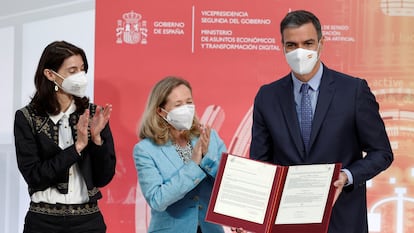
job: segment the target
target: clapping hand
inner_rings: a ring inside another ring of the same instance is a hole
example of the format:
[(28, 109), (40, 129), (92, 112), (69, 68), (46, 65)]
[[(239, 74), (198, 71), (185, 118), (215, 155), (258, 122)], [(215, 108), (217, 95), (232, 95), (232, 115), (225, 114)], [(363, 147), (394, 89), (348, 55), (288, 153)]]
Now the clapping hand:
[(203, 156), (207, 154), (208, 150), (209, 143), (210, 137), (211, 127), (209, 126), (205, 126), (201, 125), (200, 128), (201, 132), (199, 140), (201, 142), (201, 146), (202, 154)]
[(208, 147), (210, 138), (211, 127), (209, 126), (203, 127), (201, 124), (200, 129), (200, 136), (193, 150), (192, 159), (195, 163), (200, 164), (203, 157), (208, 151)]
[(79, 155), (83, 149), (87, 146), (88, 142), (88, 130), (89, 118), (89, 114), (90, 114), (88, 109), (86, 109), (84, 113), (80, 116), (79, 120), (76, 126), (77, 132), (77, 138), (75, 144), (76, 151), (77, 151)]
[(100, 134), (103, 129), (108, 122), (112, 111), (112, 105), (108, 104), (104, 107), (98, 107), (94, 116), (91, 120), (89, 119), (90, 113), (89, 109), (86, 109), (84, 113), (80, 117), (78, 122), (76, 126), (77, 128), (77, 139), (75, 143), (76, 150), (80, 154), (83, 149), (87, 146), (88, 142), (88, 125), (90, 128), (91, 138), (93, 142), (97, 145), (102, 145), (102, 140)]
[(108, 122), (109, 121), (112, 110), (112, 105), (107, 103), (105, 107), (97, 107), (95, 115), (93, 117), (90, 122), (89, 127), (90, 125), (91, 138), (93, 142), (97, 145), (101, 145), (102, 144), (102, 140), (100, 134), (103, 129)]

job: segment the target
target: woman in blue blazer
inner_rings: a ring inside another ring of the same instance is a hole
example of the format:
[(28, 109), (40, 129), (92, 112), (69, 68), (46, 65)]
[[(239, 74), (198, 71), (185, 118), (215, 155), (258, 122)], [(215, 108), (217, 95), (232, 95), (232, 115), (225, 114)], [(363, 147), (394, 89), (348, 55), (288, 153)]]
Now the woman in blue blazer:
[(206, 222), (205, 217), (216, 173), (222, 153), (227, 150), (222, 140), (214, 130), (201, 126), (196, 117), (192, 96), (192, 90), (190, 84), (185, 80), (174, 77), (168, 77), (158, 82), (151, 91), (139, 130), (140, 141), (134, 146), (133, 155), (138, 175), (139, 184), (144, 197), (151, 208), (151, 219), (148, 232), (171, 233), (194, 233), (198, 232), (209, 233), (224, 233), (222, 226)]

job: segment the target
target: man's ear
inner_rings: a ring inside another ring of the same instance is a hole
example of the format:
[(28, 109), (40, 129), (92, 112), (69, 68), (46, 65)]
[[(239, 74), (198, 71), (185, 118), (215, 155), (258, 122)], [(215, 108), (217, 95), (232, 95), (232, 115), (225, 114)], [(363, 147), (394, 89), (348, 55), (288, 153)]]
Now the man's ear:
[(53, 73), (50, 69), (44, 69), (43, 72), (44, 76), (49, 80), (53, 82), (54, 80), (55, 82), (55, 77)]
[(321, 38), (319, 44), (320, 42), (320, 53), (322, 51), (324, 46), (325, 36), (321, 36), (323, 37)]

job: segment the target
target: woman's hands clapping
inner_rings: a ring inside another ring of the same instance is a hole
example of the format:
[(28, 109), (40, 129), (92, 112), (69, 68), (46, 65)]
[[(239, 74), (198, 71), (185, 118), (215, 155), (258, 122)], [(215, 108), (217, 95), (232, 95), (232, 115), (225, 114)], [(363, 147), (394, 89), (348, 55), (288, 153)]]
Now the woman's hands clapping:
[(79, 153), (87, 146), (88, 142), (88, 125), (90, 128), (91, 138), (93, 142), (97, 145), (102, 145), (102, 140), (100, 134), (103, 129), (108, 122), (112, 111), (112, 105), (106, 103), (106, 107), (97, 107), (96, 112), (93, 118), (89, 121), (90, 112), (87, 108), (84, 113), (80, 117), (78, 122), (76, 126), (77, 128), (77, 139), (75, 143), (76, 150)]
[(199, 139), (196, 144), (193, 150), (192, 159), (196, 164), (200, 164), (203, 156), (208, 153), (208, 147), (209, 145), (211, 128), (210, 126), (206, 126), (200, 125), (200, 131), (201, 133)]
[(103, 129), (108, 122), (109, 121), (112, 110), (112, 105), (108, 104), (107, 103), (105, 107), (97, 107), (96, 112), (90, 123), (90, 127), (91, 137), (92, 141), (97, 145), (101, 145), (102, 144), (102, 140), (100, 134)]

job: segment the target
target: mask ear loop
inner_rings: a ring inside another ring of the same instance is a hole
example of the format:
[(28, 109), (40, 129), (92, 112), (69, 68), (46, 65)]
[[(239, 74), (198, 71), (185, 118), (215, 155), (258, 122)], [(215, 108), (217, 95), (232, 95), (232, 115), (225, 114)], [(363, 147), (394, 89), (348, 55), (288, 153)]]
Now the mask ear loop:
[[(62, 88), (56, 81), (56, 80), (53, 81), (55, 85), (54, 89), (56, 93), (59, 89), (59, 88), (62, 89)], [(60, 78), (64, 80), (64, 79), (61, 75), (54, 71), (55, 70), (50, 69), (50, 71)]]
[(321, 59), (320, 58), (320, 54), (319, 52), (320, 46), (320, 44), (321, 38), (318, 42), (318, 46), (316, 51), (317, 53), (317, 60)]
[(161, 111), (162, 111), (168, 114), (165, 116), (165, 117), (161, 115), (160, 115), (168, 124), (169, 122), (169, 120), (167, 118), (169, 112), (164, 109), (160, 107)]

